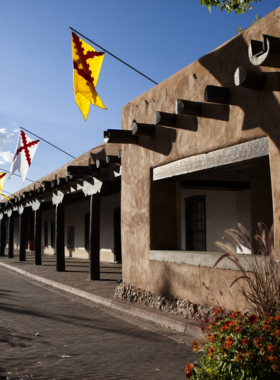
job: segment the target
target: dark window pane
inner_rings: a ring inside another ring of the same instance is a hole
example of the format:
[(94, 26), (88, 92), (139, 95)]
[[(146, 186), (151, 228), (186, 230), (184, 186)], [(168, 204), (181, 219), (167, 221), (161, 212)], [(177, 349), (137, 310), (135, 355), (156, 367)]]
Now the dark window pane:
[(205, 210), (205, 196), (194, 196), (196, 197), (187, 198), (185, 201), (185, 207), (186, 229), (186, 249), (189, 250), (202, 251), (206, 251), (206, 233)]

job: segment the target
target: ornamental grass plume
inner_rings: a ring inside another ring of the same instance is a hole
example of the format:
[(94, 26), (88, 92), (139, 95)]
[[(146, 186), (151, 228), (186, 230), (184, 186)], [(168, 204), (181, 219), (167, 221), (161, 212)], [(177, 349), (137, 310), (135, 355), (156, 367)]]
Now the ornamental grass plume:
[[(259, 247), (256, 253), (249, 234), (241, 224), (238, 224), (239, 231), (234, 229), (229, 229), (225, 231), (226, 236), (234, 243), (241, 253), (236, 253), (236, 248), (229, 243), (225, 244), (221, 242), (216, 243), (225, 253), (221, 255), (214, 266), (215, 268), (222, 259), (227, 258), (233, 262), (242, 274), (233, 281), (230, 287), (239, 281), (240, 291), (245, 298), (251, 311), (255, 314), (260, 315), (267, 313), (273, 317), (280, 312), (280, 279), (279, 260), (275, 260), (274, 255), (274, 230), (273, 225), (269, 232), (262, 224), (258, 222), (258, 232), (254, 237)], [(244, 254), (244, 248), (249, 249), (251, 254)], [(245, 258), (242, 260), (239, 258)]]

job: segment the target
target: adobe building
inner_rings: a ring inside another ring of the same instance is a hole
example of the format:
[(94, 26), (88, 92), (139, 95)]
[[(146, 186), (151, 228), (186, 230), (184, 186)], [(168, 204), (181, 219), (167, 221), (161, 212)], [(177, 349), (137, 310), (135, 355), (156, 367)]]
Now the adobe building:
[[(5, 253), (4, 228), (11, 232), (7, 238), (8, 254), (16, 244), (23, 253), (26, 246), (26, 236), (21, 219), (25, 212), (36, 222), (36, 211), (41, 210), (35, 242), (35, 260), (40, 251), (56, 254), (58, 270), (63, 270), (63, 257), (67, 255), (90, 258), (90, 278), (98, 279), (95, 269), (100, 259), (106, 261), (123, 261), (123, 283), (145, 289), (156, 294), (168, 295), (201, 303), (205, 303), (205, 290), (200, 283), (205, 282), (216, 291), (223, 290), (225, 307), (245, 307), (238, 294), (238, 287), (228, 287), (239, 273), (233, 263), (226, 259), (213, 268), (221, 253), (215, 243), (224, 240), (224, 229), (235, 228), (239, 222), (254, 236), (259, 221), (265, 223), (268, 228), (275, 223), (275, 253), (280, 259), (280, 153), (280, 107), (280, 7), (237, 36), (125, 105), (122, 110), (122, 130), (105, 130), (103, 144), (17, 193), (10, 203), (1, 203), (1, 254)], [(19, 230), (12, 237), (11, 215)], [(245, 250), (249, 260), (251, 252)]]

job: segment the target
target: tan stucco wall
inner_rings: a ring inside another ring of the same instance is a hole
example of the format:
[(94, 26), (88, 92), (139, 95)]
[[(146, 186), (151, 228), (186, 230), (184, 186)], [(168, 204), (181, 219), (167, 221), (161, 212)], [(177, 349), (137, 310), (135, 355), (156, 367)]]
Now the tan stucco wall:
[[(280, 8), (273, 12), (228, 42), (127, 104), (122, 111), (122, 129), (132, 129), (133, 120), (143, 123), (153, 123), (156, 111), (175, 113), (175, 100), (181, 99), (204, 102), (204, 90), (206, 85), (228, 86), (231, 92), (230, 103), (230, 117), (228, 122), (208, 119), (198, 118), (197, 129), (192, 119), (185, 130), (157, 126), (154, 138), (139, 137), (138, 145), (122, 145), (122, 233), (123, 263), (123, 281), (159, 293), (169, 292), (173, 295), (195, 300), (202, 303), (204, 299), (201, 288), (202, 281), (209, 283), (215, 280), (213, 288), (225, 290), (227, 303), (233, 305), (228, 285), (237, 273), (225, 272), (215, 269), (208, 269), (191, 266), (149, 261), (150, 239), (150, 209), (151, 169), (169, 162), (241, 143), (269, 135), (270, 162), (275, 226), (275, 236), (276, 251), (280, 253), (280, 157), (279, 153), (280, 141), (279, 114), (280, 90), (280, 70), (275, 68), (253, 67), (248, 58), (248, 45), (251, 39), (262, 40), (262, 33), (280, 37)], [(267, 82), (264, 89), (258, 92), (235, 86), (233, 80), (235, 69), (240, 66), (267, 73)]]

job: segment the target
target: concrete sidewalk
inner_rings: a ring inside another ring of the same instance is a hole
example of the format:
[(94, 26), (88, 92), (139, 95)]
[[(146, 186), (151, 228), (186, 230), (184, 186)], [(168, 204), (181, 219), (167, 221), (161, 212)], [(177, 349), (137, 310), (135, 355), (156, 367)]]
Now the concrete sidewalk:
[(12, 260), (6, 256), (0, 258), (0, 265), (42, 283), (60, 290), (92, 301), (103, 306), (112, 308), (126, 314), (159, 324), (182, 333), (192, 335), (197, 338), (201, 333), (200, 326), (194, 320), (187, 320), (181, 317), (137, 304), (131, 303), (114, 298), (114, 293), (115, 289), (122, 277), (122, 268), (121, 264), (105, 263), (101, 263), (101, 279), (98, 281), (89, 281), (89, 261), (85, 259), (71, 258), (66, 258), (66, 268), (65, 272), (56, 272), (56, 265), (55, 256), (42, 254), (42, 266), (34, 266), (34, 252), (26, 252), (26, 261), (20, 262), (18, 257), (18, 253), (16, 250)]

